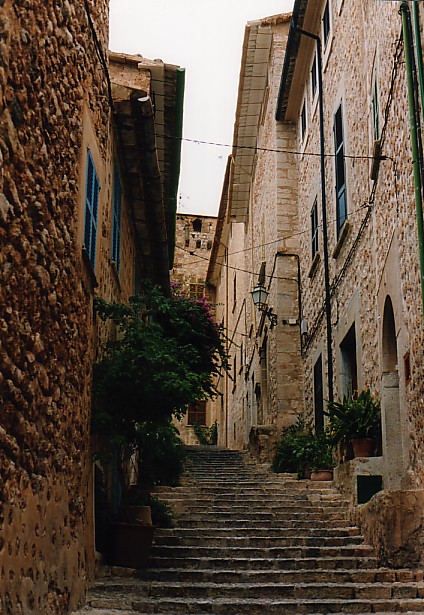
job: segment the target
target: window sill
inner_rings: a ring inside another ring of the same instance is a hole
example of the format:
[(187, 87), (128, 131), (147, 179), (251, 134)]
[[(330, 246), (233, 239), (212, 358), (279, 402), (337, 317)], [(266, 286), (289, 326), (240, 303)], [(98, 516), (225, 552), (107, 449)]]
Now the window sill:
[(82, 260), (83, 258), (84, 267), (88, 275), (89, 280), (91, 288), (91, 290), (93, 290), (98, 287), (98, 283), (91, 263), (90, 260), (88, 252), (84, 246), (82, 249)]
[(320, 252), (316, 252), (312, 261), (311, 266), (308, 273), (308, 278), (311, 279), (315, 276), (318, 266), (321, 260), (321, 257)]
[(350, 229), (350, 224), (348, 220), (347, 219), (344, 223), (340, 233), (340, 235), (336, 245), (331, 256), (335, 259), (339, 256), (340, 252), (345, 241), (349, 233)]

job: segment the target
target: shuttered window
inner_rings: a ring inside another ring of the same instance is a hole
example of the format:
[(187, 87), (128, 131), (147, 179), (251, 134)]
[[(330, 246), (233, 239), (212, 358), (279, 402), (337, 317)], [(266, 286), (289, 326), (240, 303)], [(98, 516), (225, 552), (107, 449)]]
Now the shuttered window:
[(342, 105), (340, 105), (334, 117), (335, 160), (336, 190), (336, 211), (337, 233), (338, 238), (343, 225), (347, 218), (346, 184), (345, 163), (344, 141), (343, 126), (343, 118)]
[(88, 150), (87, 159), (85, 213), (84, 243), (84, 247), (87, 251), (90, 263), (93, 269), (95, 268), (96, 248), (97, 221), (98, 217), (98, 205), (100, 186), (91, 152)]
[(120, 257), (121, 235), (121, 213), (122, 193), (122, 189), (120, 181), (119, 174), (117, 167), (115, 165), (114, 176), (113, 198), (112, 209), (112, 260), (115, 264), (118, 271), (120, 270)]

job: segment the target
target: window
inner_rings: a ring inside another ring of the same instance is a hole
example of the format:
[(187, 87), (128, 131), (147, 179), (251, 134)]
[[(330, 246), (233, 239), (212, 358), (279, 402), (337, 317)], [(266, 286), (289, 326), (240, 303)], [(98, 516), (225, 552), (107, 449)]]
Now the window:
[(335, 159), (336, 189), (336, 211), (337, 237), (340, 237), (340, 232), (347, 217), (346, 186), (345, 165), (344, 145), (343, 122), (342, 105), (340, 105), (335, 115), (334, 120)]
[(195, 232), (201, 232), (202, 230), (202, 221), (199, 219), (195, 219), (192, 224), (193, 230)]
[(311, 237), (312, 255), (312, 259), (318, 251), (319, 246), (318, 237), (318, 205), (316, 197), (311, 211)]
[(314, 59), (312, 64), (311, 73), (311, 96), (312, 100), (314, 100), (316, 92), (317, 92), (317, 59), (316, 52), (314, 55)]
[(93, 159), (90, 150), (88, 150), (87, 159), (85, 213), (84, 247), (87, 251), (90, 263), (93, 269), (95, 268), (96, 245), (97, 222), (98, 214), (98, 204), (100, 185), (97, 175)]
[(212, 240), (208, 240), (207, 243), (207, 249), (208, 251), (211, 250), (212, 246)]
[(190, 298), (195, 299), (201, 300), (203, 298), (204, 294), (204, 285), (202, 284), (194, 284), (194, 283), (189, 285), (189, 294)]
[(197, 401), (189, 405), (188, 412), (188, 425), (198, 424), (204, 426), (206, 425), (206, 401)]
[(320, 355), (314, 366), (313, 375), (314, 401), (314, 407), (315, 427), (316, 431), (322, 431), (324, 427), (324, 407), (323, 384), (323, 374), (322, 355)]
[(330, 11), (329, 0), (327, 0), (324, 11), (322, 19), (323, 41), (323, 47), (325, 48), (329, 38), (331, 25), (330, 24)]
[(112, 212), (112, 261), (115, 263), (118, 273), (120, 269), (120, 255), (121, 233), (121, 213), (122, 193), (122, 189), (120, 181), (119, 174), (117, 167), (115, 165), (114, 176)]
[(340, 345), (341, 359), (341, 371), (343, 395), (351, 395), (358, 390), (357, 358), (356, 353), (356, 339), (355, 324), (353, 324)]
[(233, 306), (235, 307), (237, 300), (237, 275), (238, 274), (234, 273), (233, 284)]
[(201, 240), (199, 239), (197, 240), (196, 241), (196, 249), (200, 249), (201, 247)]
[(301, 112), (300, 117), (301, 138), (301, 140), (303, 143), (305, 138), (306, 132), (306, 100), (304, 100), (303, 103)]
[(190, 243), (190, 229), (189, 225), (186, 225), (184, 228), (185, 243), (185, 247), (189, 247)]
[(380, 137), (379, 119), (378, 96), (377, 78), (375, 76), (373, 81), (372, 100), (372, 106), (373, 128), (373, 133), (374, 141), (378, 141)]

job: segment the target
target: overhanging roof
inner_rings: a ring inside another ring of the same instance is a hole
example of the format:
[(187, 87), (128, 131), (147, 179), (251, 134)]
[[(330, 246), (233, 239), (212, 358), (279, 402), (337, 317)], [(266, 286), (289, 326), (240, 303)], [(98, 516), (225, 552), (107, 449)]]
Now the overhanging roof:
[(242, 57), (233, 141), (233, 157), (234, 169), (233, 180), (231, 185), (230, 216), (234, 221), (243, 222), (247, 218), (250, 190), (250, 185), (257, 143), (258, 127), (262, 104), (267, 83), (269, 58), (272, 40), (272, 30), (270, 25), (262, 25), (261, 21), (247, 23), (243, 44)]
[(243, 45), (238, 95), (234, 128), (232, 157), (233, 161), (232, 181), (230, 183), (230, 208), (229, 215), (232, 220), (238, 222), (244, 222), (247, 218), (253, 169), (256, 152), (259, 126), (263, 102), (268, 80), (270, 54), (273, 37), (273, 27), (290, 22), (291, 14), (287, 13), (273, 16), (250, 22), (246, 25)]
[(125, 69), (112, 71), (112, 90), (114, 102), (115, 121), (120, 147), (120, 155), (123, 166), (125, 188), (128, 195), (133, 212), (138, 248), (142, 261), (143, 274), (165, 287), (169, 287), (169, 272), (173, 257), (175, 234), (176, 201), (180, 164), (182, 116), (183, 82), (181, 88), (181, 74), (185, 71), (176, 66), (165, 64), (161, 60), (150, 61), (138, 56), (110, 53), (109, 59), (112, 66), (125, 65)]
[(300, 33), (295, 28), (302, 28), (308, 3), (308, 0), (295, 0), (290, 28), (286, 49), (278, 98), (276, 112), (276, 120), (283, 121), (286, 115), (287, 107), (291, 89), (293, 77), (295, 71), (297, 58), (301, 37)]

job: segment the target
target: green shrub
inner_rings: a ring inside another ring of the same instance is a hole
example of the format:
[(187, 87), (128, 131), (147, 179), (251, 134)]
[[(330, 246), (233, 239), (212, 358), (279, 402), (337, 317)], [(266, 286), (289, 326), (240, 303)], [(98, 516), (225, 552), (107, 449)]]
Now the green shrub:
[(209, 427), (204, 427), (195, 422), (193, 425), (194, 432), (198, 440), (201, 445), (216, 445), (218, 441), (218, 429), (217, 420)]

